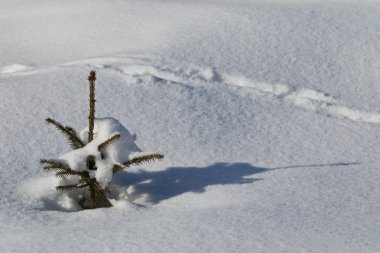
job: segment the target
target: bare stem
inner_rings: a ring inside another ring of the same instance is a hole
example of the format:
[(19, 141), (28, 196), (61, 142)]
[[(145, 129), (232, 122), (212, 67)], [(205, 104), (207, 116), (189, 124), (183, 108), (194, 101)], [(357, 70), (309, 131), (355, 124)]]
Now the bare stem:
[(89, 186), (90, 190), (90, 208), (92, 209), (96, 208), (96, 198), (95, 194), (96, 194), (95, 190), (94, 181), (96, 179), (91, 179)]
[(89, 96), (89, 127), (88, 138), (88, 142), (90, 142), (93, 140), (94, 134), (94, 128), (95, 108), (95, 85), (96, 75), (95, 71), (91, 71), (88, 77), (90, 93)]

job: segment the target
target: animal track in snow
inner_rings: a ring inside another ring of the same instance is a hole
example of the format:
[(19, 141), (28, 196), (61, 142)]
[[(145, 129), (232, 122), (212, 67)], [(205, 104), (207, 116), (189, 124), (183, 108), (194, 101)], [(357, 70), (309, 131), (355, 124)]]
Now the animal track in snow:
[(361, 110), (359, 110), (341, 105), (337, 99), (325, 93), (311, 89), (301, 88), (296, 88), (288, 85), (280, 84), (271, 84), (260, 82), (241, 77), (225, 75), (223, 80), (227, 83), (233, 85), (252, 88), (259, 91), (259, 92), (268, 93), (302, 108), (332, 117), (345, 118), (355, 121), (359, 121), (373, 123), (380, 123), (380, 113)]
[(136, 64), (113, 66), (110, 67), (126, 75), (138, 77), (139, 76), (148, 75), (160, 80), (185, 84), (192, 83), (198, 83), (203, 81), (216, 82), (253, 89), (259, 92), (270, 94), (284, 101), (307, 110), (331, 117), (342, 118), (346, 118), (355, 121), (374, 123), (380, 123), (380, 113), (361, 110), (356, 109), (341, 105), (337, 99), (330, 95), (313, 89), (299, 88), (284, 84), (272, 84), (264, 82), (258, 82), (242, 76), (236, 76), (225, 74), (220, 74), (213, 68), (207, 68), (193, 67), (189, 69), (182, 68), (156, 67), (151, 64), (145, 62), (144, 64)]
[(374, 123), (380, 123), (380, 113), (376, 112), (361, 110), (345, 106), (335, 98), (323, 92), (311, 89), (292, 87), (294, 86), (279, 83), (273, 84), (265, 82), (259, 82), (246, 77), (219, 73), (213, 68), (208, 67), (204, 68), (188, 64), (181, 66), (170, 66), (163, 64), (156, 66), (152, 61), (147, 58), (138, 56), (119, 56), (117, 57), (107, 57), (90, 59), (66, 63), (54, 66), (37, 69), (33, 69), (28, 66), (17, 64), (6, 66), (0, 68), (0, 74), (10, 75), (29, 74), (38, 73), (62, 67), (67, 67), (81, 65), (86, 65), (95, 68), (113, 71), (129, 76), (139, 78), (146, 76), (151, 76), (153, 80), (164, 81), (189, 85), (191, 86), (204, 85), (205, 82), (218, 83), (252, 89), (258, 92), (272, 95), (278, 99), (309, 111), (312, 111), (329, 117), (344, 118), (354, 121)]

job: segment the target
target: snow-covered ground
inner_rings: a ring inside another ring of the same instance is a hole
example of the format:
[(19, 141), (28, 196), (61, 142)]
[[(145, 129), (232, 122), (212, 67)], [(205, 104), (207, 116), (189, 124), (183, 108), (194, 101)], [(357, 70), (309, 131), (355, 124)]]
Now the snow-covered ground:
[[(305, 252), (380, 252), (380, 1), (311, 1), (279, 0), (275, 1), (179, 0), (1, 0), (0, 8), (0, 252)], [(142, 150), (159, 151), (166, 155), (163, 161), (129, 169), (115, 176), (112, 182), (125, 190), (110, 208), (72, 212), (68, 196), (55, 192), (56, 181), (52, 175), (44, 172), (39, 163), (40, 158), (56, 158), (70, 150), (64, 138), (44, 122), (45, 118), (52, 117), (79, 130), (86, 126), (88, 97), (87, 74), (92, 69), (97, 70), (96, 95), (96, 117), (115, 117), (133, 133), (137, 133), (137, 144)]]

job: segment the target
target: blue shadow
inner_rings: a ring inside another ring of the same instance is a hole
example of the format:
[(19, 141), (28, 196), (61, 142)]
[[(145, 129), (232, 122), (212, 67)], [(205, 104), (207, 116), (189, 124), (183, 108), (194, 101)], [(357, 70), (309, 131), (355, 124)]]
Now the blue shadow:
[(345, 163), (323, 164), (299, 165), (271, 168), (255, 167), (248, 163), (217, 163), (206, 167), (171, 167), (161, 171), (146, 171), (144, 170), (134, 173), (124, 171), (115, 175), (112, 182), (121, 186), (129, 186), (133, 185), (135, 190), (139, 194), (148, 194), (150, 203), (158, 203), (162, 201), (182, 194), (188, 192), (203, 193), (207, 186), (216, 185), (227, 185), (250, 184), (263, 179), (261, 178), (246, 178), (249, 176), (275, 170), (284, 169), (316, 167), (324, 167), (347, 166), (353, 165), (359, 163)]

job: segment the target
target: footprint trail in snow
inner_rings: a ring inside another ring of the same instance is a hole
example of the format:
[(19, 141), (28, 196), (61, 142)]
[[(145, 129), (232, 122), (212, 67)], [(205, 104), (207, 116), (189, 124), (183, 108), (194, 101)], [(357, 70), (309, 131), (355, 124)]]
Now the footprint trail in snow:
[(174, 67), (170, 66), (160, 67), (154, 65), (150, 59), (143, 57), (121, 56), (119, 57), (111, 57), (97, 58), (79, 61), (71, 62), (55, 66), (38, 69), (31, 69), (30, 67), (18, 64), (11, 65), (0, 68), (0, 76), (19, 75), (33, 74), (54, 69), (79, 65), (85, 65), (100, 69), (116, 72), (126, 76), (137, 78), (142, 78), (148, 76), (157, 81), (165, 81), (185, 85), (196, 86), (203, 85), (208, 82), (224, 84), (243, 88), (253, 90), (259, 93), (268, 94), (287, 103), (289, 103), (306, 110), (330, 117), (343, 118), (359, 122), (380, 123), (380, 113), (371, 111), (360, 110), (346, 106), (334, 97), (326, 93), (316, 90), (304, 88), (298, 88), (290, 85), (278, 83), (273, 84), (265, 82), (259, 82), (243, 76), (235, 75), (230, 75), (226, 73), (219, 73), (213, 68), (203, 68), (196, 66), (186, 64), (182, 67), (178, 66)]
[[(373, 123), (380, 123), (380, 113), (355, 109), (342, 105), (337, 99), (330, 95), (317, 90), (302, 88), (296, 88), (292, 86), (284, 84), (272, 84), (264, 82), (259, 82), (247, 78), (243, 76), (237, 76), (218, 73), (214, 68), (207, 68), (193, 67), (188, 69), (176, 67), (177, 68), (160, 68), (148, 63), (141, 59), (145, 63), (139, 64), (132, 63), (128, 64), (113, 66), (108, 64), (100, 65), (94, 65), (94, 67), (101, 67), (115, 70), (126, 75), (137, 77), (141, 76), (148, 75), (157, 80), (164, 80), (170, 82), (185, 84), (194, 83), (198, 83), (203, 81), (224, 83), (230, 85), (252, 89), (260, 93), (270, 94), (277, 98), (301, 108), (331, 117), (344, 118), (354, 121)], [(115, 62), (118, 60), (111, 59)]]

